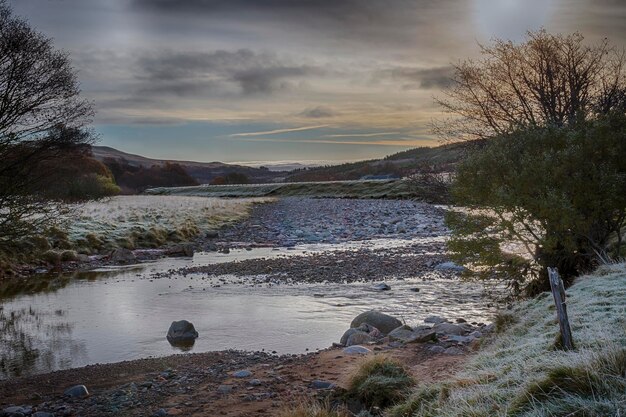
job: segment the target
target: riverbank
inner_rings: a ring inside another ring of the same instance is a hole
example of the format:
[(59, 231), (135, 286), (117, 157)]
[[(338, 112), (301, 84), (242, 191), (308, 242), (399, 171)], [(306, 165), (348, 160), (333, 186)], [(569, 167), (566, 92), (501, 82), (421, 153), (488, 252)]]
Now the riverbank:
[[(549, 292), (520, 303), (510, 311), (502, 312), (496, 322), (496, 333), (473, 347), (481, 347), (479, 351), (463, 350), (454, 355), (436, 352), (429, 343), (411, 343), (395, 345), (388, 342), (367, 346), (373, 349), (366, 357), (384, 354), (406, 367), (417, 384), (406, 400), (379, 413), (387, 417), (494, 415), (544, 416), (560, 415), (621, 416), (626, 410), (626, 326), (623, 301), (626, 296), (626, 264), (601, 267), (595, 274), (580, 277), (567, 291), (568, 308), (576, 349), (567, 353), (554, 347), (558, 332), (553, 301)], [(362, 355), (350, 355), (340, 348), (330, 348), (313, 354), (278, 356), (265, 353), (217, 352), (149, 359), (106, 365), (98, 365), (0, 382), (0, 407), (27, 415), (40, 411), (37, 416), (145, 416), (274, 416), (291, 406), (327, 398), (342, 399), (353, 375), (363, 360)], [(85, 384), (91, 395), (84, 398), (71, 398), (63, 395), (64, 390), (76, 384)]]
[[(307, 401), (325, 397), (336, 389), (347, 386), (347, 378), (363, 360), (362, 355), (345, 354), (341, 348), (330, 348), (319, 352), (303, 355), (289, 355), (279, 356), (261, 352), (248, 353), (232, 351), (213, 352), (200, 354), (178, 355), (104, 365), (96, 365), (6, 381), (0, 381), (0, 410), (13, 406), (32, 412), (39, 411), (52, 413), (56, 416), (91, 416), (96, 417), (117, 415), (134, 416), (194, 416), (198, 417), (221, 416), (276, 416), (279, 410)], [(451, 376), (465, 363), (471, 352), (465, 351), (449, 354), (433, 352), (429, 345), (411, 344), (393, 346), (382, 344), (372, 347), (374, 352), (383, 353), (406, 364), (421, 381), (435, 383)], [(86, 385), (91, 396), (84, 398), (69, 398), (62, 393), (76, 384)], [(243, 377), (236, 377), (238, 371), (250, 371)]]
[(270, 198), (252, 198), (232, 199), (174, 196), (143, 196), (118, 196), (80, 205), (68, 206), (66, 213), (59, 217), (57, 226), (52, 227), (35, 236), (14, 242), (14, 246), (0, 252), (0, 280), (16, 277), (24, 278), (36, 274), (82, 270), (108, 265), (125, 264), (160, 258), (166, 256), (189, 256), (199, 244), (210, 242), (219, 236), (219, 231), (233, 225), (247, 217), (254, 206), (275, 201)]
[[(381, 239), (397, 239), (406, 240), (447, 236), (448, 232), (443, 220), (444, 210), (432, 205), (406, 200), (382, 200), (314, 199), (305, 197), (228, 199), (176, 196), (130, 196), (112, 199), (83, 207), (84, 215), (77, 216), (72, 226), (65, 231), (57, 230), (51, 237), (39, 239), (40, 251), (28, 246), (39, 257), (12, 267), (15, 277), (24, 278), (50, 273), (59, 273), (143, 262), (165, 257), (192, 256), (196, 252), (223, 252), (235, 248), (269, 247), (273, 248), (325, 243), (330, 244)], [(0, 280), (13, 278), (0, 273)], [(178, 215), (182, 209), (186, 216)]]
[(242, 197), (303, 197), (326, 198), (371, 199), (419, 199), (421, 194), (429, 196), (431, 203), (445, 203), (442, 199), (433, 198), (432, 192), (426, 193), (414, 184), (403, 179), (383, 179), (381, 180), (358, 180), (336, 181), (305, 182), (263, 184), (219, 185), (207, 185), (184, 187), (167, 187), (148, 189), (146, 193), (152, 195), (168, 195), (241, 198)]

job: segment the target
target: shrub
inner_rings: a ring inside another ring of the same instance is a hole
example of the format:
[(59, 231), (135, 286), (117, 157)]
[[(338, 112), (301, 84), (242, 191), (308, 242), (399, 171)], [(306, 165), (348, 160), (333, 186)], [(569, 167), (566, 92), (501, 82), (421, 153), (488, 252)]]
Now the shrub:
[(76, 261), (78, 258), (76, 251), (72, 250), (65, 250), (61, 252), (60, 257), (61, 261)]
[[(456, 260), (470, 264), (482, 271), (482, 276), (519, 280), (517, 287), (530, 293), (548, 289), (546, 266), (557, 267), (566, 282), (597, 264), (618, 257), (623, 244), (622, 231), (626, 223), (626, 157), (626, 115), (616, 114), (570, 127), (551, 127), (522, 130), (492, 139), (484, 149), (476, 152), (460, 165), (453, 191), (456, 203), (474, 210), (488, 208), (489, 212), (474, 216), (457, 215), (447, 218), (454, 234), (449, 246)], [(527, 249), (532, 262), (503, 254), (502, 243), (510, 240), (521, 242)]]
[(58, 252), (54, 250), (47, 250), (41, 254), (41, 259), (46, 262), (50, 264), (55, 264), (55, 265), (61, 262), (61, 254)]
[(379, 355), (372, 358), (367, 359), (360, 364), (356, 372), (351, 376), (347, 395), (358, 399), (369, 407), (387, 407), (406, 397), (409, 389), (416, 383), (406, 368), (402, 364), (383, 355)]

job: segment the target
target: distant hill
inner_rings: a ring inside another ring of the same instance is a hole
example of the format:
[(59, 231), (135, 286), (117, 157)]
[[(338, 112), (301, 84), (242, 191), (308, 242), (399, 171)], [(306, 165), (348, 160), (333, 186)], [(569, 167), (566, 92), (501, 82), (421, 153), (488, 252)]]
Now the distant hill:
[(285, 172), (276, 172), (261, 168), (257, 168), (218, 162), (206, 162), (184, 161), (153, 159), (133, 154), (128, 153), (106, 146), (93, 146), (92, 149), (93, 154), (96, 159), (105, 163), (109, 160), (113, 160), (122, 161), (126, 164), (136, 167), (140, 167), (149, 168), (153, 166), (163, 167), (168, 164), (176, 164), (183, 168), (187, 174), (201, 184), (207, 184), (217, 177), (223, 177), (233, 173), (242, 174), (249, 178), (250, 182), (261, 183), (273, 182), (285, 176)]
[(454, 170), (456, 166), (465, 156), (470, 149), (481, 145), (476, 142), (465, 142), (432, 147), (423, 147), (412, 149), (394, 154), (381, 159), (369, 160), (330, 166), (297, 170), (290, 172), (286, 181), (295, 182), (320, 181), (336, 181), (366, 179), (376, 179), (399, 178), (409, 175), (418, 171), (441, 172), (449, 172)]
[[(147, 168), (174, 165), (179, 166), (199, 184), (208, 184), (218, 177), (226, 177), (230, 174), (243, 174), (248, 178), (250, 183), (303, 182), (356, 180), (364, 179), (373, 180), (400, 178), (419, 171), (446, 172), (454, 171), (457, 165), (465, 156), (470, 148), (481, 145), (477, 142), (466, 142), (433, 147), (421, 147), (393, 154), (381, 159), (377, 159), (318, 167), (306, 167), (287, 171), (295, 165), (285, 164), (285, 171), (278, 171), (264, 167), (259, 168), (241, 165), (218, 162), (200, 162), (153, 159), (123, 152), (113, 148), (104, 146), (93, 146), (93, 154), (95, 158), (105, 163), (109, 160), (121, 161), (130, 166)], [(191, 184), (181, 183), (169, 186), (182, 186)], [(166, 184), (151, 184), (153, 188)]]

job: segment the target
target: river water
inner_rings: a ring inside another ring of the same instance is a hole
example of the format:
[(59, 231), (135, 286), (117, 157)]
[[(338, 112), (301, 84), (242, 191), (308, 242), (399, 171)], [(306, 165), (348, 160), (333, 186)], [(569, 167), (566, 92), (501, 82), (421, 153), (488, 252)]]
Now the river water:
[[(384, 292), (374, 291), (371, 283), (277, 285), (227, 276), (217, 277), (172, 275), (168, 278), (152, 279), (151, 274), (181, 267), (275, 256), (305, 256), (309, 253), (333, 249), (324, 245), (310, 245), (286, 249), (235, 250), (228, 254), (197, 254), (192, 258), (169, 258), (133, 266), (110, 268), (87, 272), (37, 278), (39, 282), (26, 293), (15, 293), (5, 288), (0, 313), (0, 379), (100, 363), (107, 363), (173, 354), (182, 352), (168, 343), (165, 337), (171, 321), (185, 319), (193, 323), (200, 335), (191, 351), (202, 352), (228, 349), (269, 351), (281, 354), (300, 353), (325, 348), (338, 340), (356, 315), (366, 310), (377, 309), (405, 320), (408, 325), (419, 325), (426, 316), (436, 314), (451, 318), (462, 317), (470, 321), (487, 322), (495, 311), (483, 297), (483, 288), (475, 283), (465, 283), (455, 278), (444, 279), (433, 273), (402, 280), (386, 280), (392, 289)], [(383, 242), (368, 241), (369, 247), (399, 245), (412, 242), (387, 240)], [(339, 245), (342, 249), (362, 247), (361, 243), (349, 243)]]

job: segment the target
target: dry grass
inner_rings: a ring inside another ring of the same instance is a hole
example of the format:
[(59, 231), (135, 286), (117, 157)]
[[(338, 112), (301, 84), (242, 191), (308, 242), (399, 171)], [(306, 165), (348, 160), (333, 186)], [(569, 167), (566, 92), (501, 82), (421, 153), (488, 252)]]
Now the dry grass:
[(172, 242), (188, 241), (209, 230), (216, 230), (228, 224), (238, 221), (247, 216), (253, 204), (270, 201), (270, 199), (240, 199), (232, 200), (217, 198), (189, 197), (184, 196), (118, 196), (110, 199), (89, 203), (79, 207), (70, 222), (67, 238), (71, 245), (79, 251), (88, 253), (101, 250), (122, 247), (131, 249), (138, 248), (154, 248)]
[(405, 398), (411, 388), (415, 385), (415, 381), (403, 364), (384, 355), (377, 355), (370, 358), (365, 358), (358, 366), (354, 374), (350, 377), (347, 396), (361, 400), (367, 407), (387, 407)]
[(307, 401), (295, 406), (284, 409), (278, 412), (277, 417), (348, 417), (351, 415), (347, 412), (342, 410), (333, 410), (328, 404), (317, 402)]
[[(510, 312), (516, 320), (505, 319), (506, 327), (467, 367), (456, 379), (436, 386), (422, 387), (405, 403), (388, 411), (388, 417), (413, 416), (526, 416), (530, 417), (565, 416), (625, 416), (626, 410), (626, 263), (603, 267), (593, 275), (581, 277), (567, 291), (568, 310), (577, 351), (564, 352), (553, 348), (558, 329), (551, 294), (546, 293), (519, 305)], [(468, 385), (466, 380), (476, 380)]]

